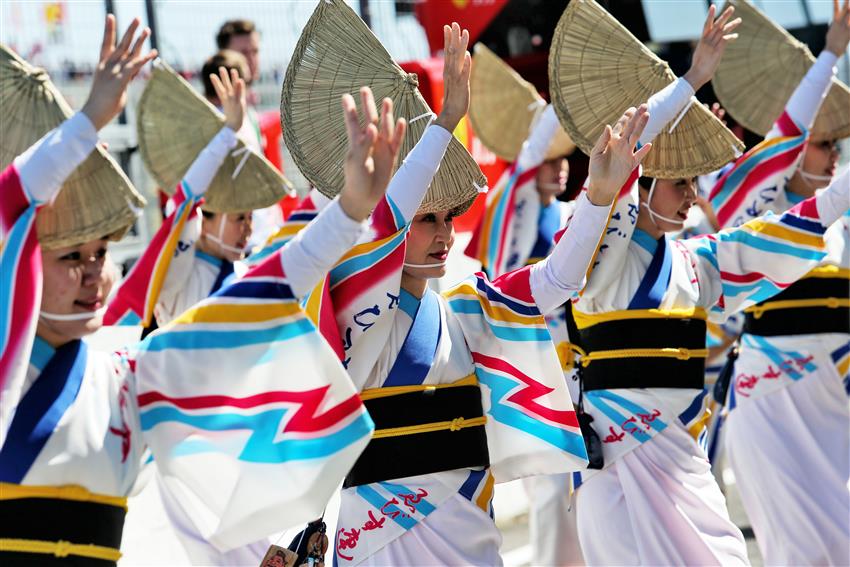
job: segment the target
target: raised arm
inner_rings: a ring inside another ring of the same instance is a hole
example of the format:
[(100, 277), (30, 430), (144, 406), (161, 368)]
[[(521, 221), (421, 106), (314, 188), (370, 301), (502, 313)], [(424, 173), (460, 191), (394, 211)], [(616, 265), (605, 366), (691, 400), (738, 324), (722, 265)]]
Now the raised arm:
[(712, 78), (719, 64), (727, 44), (737, 38), (737, 34), (731, 33), (742, 23), (740, 18), (729, 21), (734, 12), (734, 7), (730, 6), (715, 20), (716, 7), (712, 5), (709, 9), (700, 40), (693, 54), (692, 65), (687, 73), (651, 97), (648, 102), (650, 120), (640, 140), (641, 144), (650, 142), (683, 113), (687, 110), (695, 93)]
[(651, 147), (650, 143), (635, 151), (640, 136), (649, 119), (645, 104), (638, 109), (630, 108), (613, 128), (606, 126), (591, 153), (588, 190), (579, 197), (577, 208), (566, 231), (549, 257), (531, 267), (530, 282), (533, 297), (542, 313), (550, 312), (570, 299), (583, 288), (593, 260), (602, 241), (613, 202)]
[(469, 39), (468, 30), (462, 30), (456, 22), (450, 26), (444, 26), (444, 60), (443, 81), (444, 93), (442, 110), (433, 125), (428, 128), (418, 144), (408, 155), (394, 177), (387, 192), (388, 199), (398, 208), (405, 222), (409, 223), (415, 215), (437, 170), (450, 141), (453, 132), (469, 108), (469, 80), (471, 68), (471, 57), (467, 50)]
[(545, 157), (554, 137), (560, 128), (560, 124), (553, 106), (550, 103), (541, 114), (539, 119), (533, 127), (531, 133), (525, 142), (517, 158), (518, 166), (522, 171), (539, 165), (545, 161)]

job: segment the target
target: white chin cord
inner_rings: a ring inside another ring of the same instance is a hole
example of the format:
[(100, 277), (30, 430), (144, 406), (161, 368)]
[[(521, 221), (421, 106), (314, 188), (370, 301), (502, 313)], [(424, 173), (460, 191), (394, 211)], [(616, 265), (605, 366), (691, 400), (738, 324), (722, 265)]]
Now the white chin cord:
[(656, 218), (660, 219), (667, 222), (682, 226), (686, 223), (682, 220), (669, 218), (659, 214), (652, 209), (650, 204), (652, 200), (653, 193), (657, 183), (657, 179), (654, 177), (649, 190), (647, 201), (641, 201), (640, 205), (646, 208), (654, 225), (659, 228)]
[(43, 311), (40, 312), (39, 317), (49, 320), (56, 321), (74, 321), (87, 320), (103, 316), (107, 307), (103, 307), (95, 311), (81, 313), (65, 314), (56, 314)]
[(210, 234), (206, 234), (206, 238), (212, 241), (221, 249), (226, 252), (243, 255), (247, 252), (247, 248), (239, 248), (227, 245), (223, 242), (222, 238), (227, 215), (226, 213), (222, 213), (219, 225), (218, 235), (216, 236)]
[(833, 176), (816, 175), (807, 172), (802, 169), (802, 167), (798, 167), (798, 171), (801, 177), (806, 184), (810, 189), (816, 189), (812, 184), (812, 182), (822, 182), (827, 184), (833, 180)]
[(429, 264), (414, 264), (405, 262), (403, 265), (404, 267), (415, 268), (431, 268), (442, 267), (446, 265), (445, 260), (444, 262)]

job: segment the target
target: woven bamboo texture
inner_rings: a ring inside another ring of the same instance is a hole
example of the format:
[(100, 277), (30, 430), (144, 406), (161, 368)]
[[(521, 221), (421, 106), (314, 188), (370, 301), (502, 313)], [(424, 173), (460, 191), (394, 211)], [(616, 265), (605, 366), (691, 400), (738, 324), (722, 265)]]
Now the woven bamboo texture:
[[(202, 97), (178, 74), (163, 61), (157, 60), (154, 65), (153, 73), (142, 94), (138, 108), (137, 127), (140, 151), (144, 163), (161, 188), (170, 194), (174, 192), (196, 158), (225, 124), (224, 116), (211, 104)], [(213, 212), (242, 212), (271, 206), (288, 193), (290, 184), (270, 162), (240, 141), (224, 160), (205, 195), (204, 209)]]
[[(765, 135), (782, 113), (793, 92), (815, 60), (807, 46), (793, 37), (750, 3), (743, 0), (731, 0), (731, 4), (743, 21), (737, 31), (740, 38), (728, 45), (712, 83), (719, 101), (736, 121), (757, 134)], [(834, 77), (832, 84), (813, 125), (810, 135), (813, 140), (831, 140), (850, 137), (850, 88)]]
[[(66, 180), (53, 203), (40, 208), (36, 221), (39, 243), (47, 250), (78, 244), (105, 237), (119, 240), (135, 221), (145, 201), (134, 188), (120, 167), (102, 147), (98, 146)], [(32, 66), (7, 47), (0, 44), (0, 107), (3, 111), (2, 132), (0, 139), (0, 168), (4, 168), (34, 143), (73, 114), (70, 107), (53, 84), (44, 70)]]
[[(487, 148), (501, 158), (511, 162), (515, 161), (537, 118), (546, 104), (533, 85), (524, 79), (500, 58), (482, 43), (477, 43), (474, 49), (472, 72), (470, 81), (471, 95), (469, 115), (475, 134)], [(547, 152), (546, 159), (567, 155), (574, 151), (575, 145), (560, 128)]]
[[(589, 153), (606, 124), (613, 124), (629, 106), (638, 106), (676, 79), (666, 63), (657, 57), (594, 0), (572, 0), (556, 27), (549, 58), (550, 90), (557, 114), (568, 135), (585, 153)], [(673, 121), (653, 141), (653, 147), (643, 162), (644, 175), (668, 179), (692, 177), (713, 171), (732, 161), (744, 145), (702, 104), (695, 102), (685, 112), (678, 122)]]
[[(359, 89), (363, 86), (370, 86), (377, 102), (387, 97), (393, 101), (395, 115), (407, 119), (408, 127), (399, 156), (399, 164), (420, 139), (432, 116), (431, 110), (418, 90), (416, 74), (407, 74), (395, 63), (380, 42), (352, 9), (340, 0), (324, 0), (319, 3), (303, 31), (291, 59), (282, 90), (281, 113), (285, 142), (301, 172), (323, 194), (332, 197), (340, 192), (344, 184), (343, 164), (347, 151), (347, 138), (340, 100), (343, 93), (351, 93), (359, 103)], [(487, 181), (477, 164), (463, 145), (453, 137), (438, 171), (420, 207), (420, 213), (448, 210), (466, 211), (481, 189), (486, 187)]]

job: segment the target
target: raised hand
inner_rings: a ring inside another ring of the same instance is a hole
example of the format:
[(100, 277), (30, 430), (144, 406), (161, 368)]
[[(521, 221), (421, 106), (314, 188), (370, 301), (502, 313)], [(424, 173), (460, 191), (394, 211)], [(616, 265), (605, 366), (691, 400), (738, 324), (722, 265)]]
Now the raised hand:
[(444, 93), (442, 109), (436, 123), (452, 133), (459, 122), (468, 111), (470, 96), (470, 87), (469, 83), (471, 68), (471, 57), (467, 49), (469, 42), (469, 34), (467, 30), (462, 30), (456, 22), (449, 26), (444, 26), (444, 64), (443, 79)]
[(138, 17), (133, 20), (119, 43), (115, 44), (116, 35), (115, 30), (116, 25), (114, 16), (110, 14), (106, 17), (104, 33), (99, 61), (95, 71), (90, 94), (82, 110), (98, 130), (105, 126), (119, 113), (126, 103), (126, 89), (129, 83), (149, 61), (158, 55), (155, 49), (143, 55), (142, 47), (150, 33), (149, 28), (144, 28), (138, 38), (133, 39), (140, 24)]
[(845, 0), (843, 8), (839, 8), (839, 0), (833, 0), (833, 20), (827, 32), (825, 49), (829, 50), (840, 58), (845, 52), (850, 42), (850, 0)]
[(367, 86), (360, 89), (362, 111), (366, 121), (361, 127), (354, 98), (347, 94), (343, 95), (342, 102), (349, 146), (344, 165), (345, 183), (340, 195), (340, 205), (350, 218), (361, 221), (366, 219), (383, 196), (391, 178), (406, 129), (406, 123), (404, 119), (395, 120), (393, 114), (393, 102), (386, 97), (383, 102), (379, 121), (373, 94)]
[(649, 116), (646, 103), (637, 108), (629, 108), (613, 127), (606, 125), (590, 155), (588, 199), (596, 206), (607, 206), (612, 202), (633, 171), (641, 162), (651, 148), (651, 144), (646, 144), (636, 151), (634, 149), (647, 123)]
[(715, 21), (716, 6), (712, 5), (709, 10), (700, 40), (694, 52), (691, 67), (684, 77), (696, 91), (713, 77), (728, 43), (737, 39), (738, 34), (732, 32), (742, 23), (740, 18), (729, 21), (734, 12), (734, 6), (729, 6)]
[(247, 106), (246, 97), (246, 90), (244, 80), (240, 78), (236, 69), (231, 69), (229, 73), (225, 67), (219, 67), (219, 75), (211, 73), (209, 77), (222, 107), (225, 118), (225, 125), (235, 132), (239, 131), (242, 125)]

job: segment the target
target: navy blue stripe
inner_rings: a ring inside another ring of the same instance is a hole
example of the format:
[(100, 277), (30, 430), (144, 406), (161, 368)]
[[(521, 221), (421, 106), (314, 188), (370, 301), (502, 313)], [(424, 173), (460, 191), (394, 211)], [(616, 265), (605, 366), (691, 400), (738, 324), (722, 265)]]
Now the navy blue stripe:
[(703, 406), (703, 400), (707, 392), (704, 388), (702, 393), (696, 396), (688, 408), (680, 414), (679, 418), (682, 424), (686, 425), (698, 415)]
[(476, 278), (477, 281), (476, 286), (479, 291), (484, 292), (488, 300), (495, 301), (504, 304), (514, 311), (523, 315), (536, 316), (541, 315), (536, 305), (526, 305), (515, 302), (508, 297), (500, 293), (493, 288), (487, 285), (482, 278)]
[(223, 260), (216, 278), (209, 294), (214, 294), (221, 289), (225, 279), (234, 273), (234, 266), (232, 262)]
[(659, 307), (664, 294), (668, 288), (672, 272), (672, 255), (664, 235), (658, 240), (658, 244), (649, 266), (628, 306), (628, 309), (654, 309)]
[(298, 221), (311, 221), (317, 214), (314, 210), (309, 212), (293, 212), (287, 220), (287, 223)]
[(52, 434), (64, 414), (76, 398), (85, 374), (87, 358), (87, 347), (81, 340), (75, 340), (59, 347), (42, 372), (21, 400), (11, 424), (6, 441), (0, 451), (0, 481), (9, 483), (20, 484)]
[(486, 470), (477, 471), (473, 470), (470, 473), (468, 478), (460, 488), (459, 493), (470, 501), (473, 501), (474, 495), (482, 479), (486, 473)]
[(270, 298), (294, 299), (290, 286), (286, 284), (277, 282), (258, 281), (249, 279), (239, 281), (216, 292), (213, 296), (218, 297)]
[(820, 222), (808, 220), (785, 212), (780, 219), (781, 223), (803, 230), (818, 234), (823, 234), (827, 229)]
[(393, 386), (422, 384), (433, 363), (441, 334), (441, 313), (439, 301), (435, 292), (429, 289), (422, 298), (410, 329), (387, 377), (383, 384), (384, 387)]

